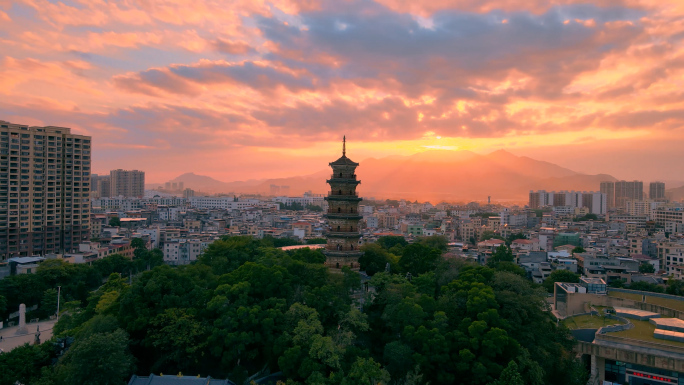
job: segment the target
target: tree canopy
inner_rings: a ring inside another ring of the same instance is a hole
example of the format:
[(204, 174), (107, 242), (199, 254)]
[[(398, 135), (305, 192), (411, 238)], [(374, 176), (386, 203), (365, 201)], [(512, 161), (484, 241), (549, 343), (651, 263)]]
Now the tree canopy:
[(543, 283), (543, 287), (550, 293), (553, 293), (555, 282), (579, 283), (579, 275), (568, 270), (558, 269), (560, 270), (554, 270), (549, 276)]
[[(369, 257), (361, 264), (374, 271), (366, 293), (358, 273), (347, 268), (334, 272), (323, 266), (325, 259), (319, 250), (301, 249), (287, 252), (273, 247), (272, 240), (259, 240), (248, 237), (225, 237), (213, 243), (194, 264), (175, 267), (163, 265), (140, 270), (129, 280), (114, 271), (127, 268), (115, 259), (89, 268), (98, 283), (87, 287), (83, 303), (79, 302), (54, 327), (56, 345), (28, 346), (0, 355), (0, 385), (17, 381), (40, 385), (87, 384), (122, 384), (131, 374), (176, 373), (227, 378), (242, 385), (263, 372), (283, 372), (288, 385), (415, 384), (529, 384), (578, 385), (586, 382), (586, 373), (571, 351), (573, 342), (566, 327), (556, 325), (548, 311), (544, 291), (509, 269), (503, 255), (495, 267), (479, 266), (467, 262), (443, 259), (440, 249), (420, 242), (402, 245), (401, 241), (363, 246)], [(48, 282), (68, 282), (61, 270), (75, 268), (58, 263), (42, 266), (35, 275)], [(45, 284), (31, 294), (39, 303), (50, 286)], [(66, 292), (68, 302), (78, 294), (77, 288)], [(103, 285), (101, 272), (111, 271)], [(26, 370), (10, 366), (22, 361)], [(388, 262), (392, 267), (388, 273), (384, 267)], [(390, 252), (400, 247), (401, 255)]]

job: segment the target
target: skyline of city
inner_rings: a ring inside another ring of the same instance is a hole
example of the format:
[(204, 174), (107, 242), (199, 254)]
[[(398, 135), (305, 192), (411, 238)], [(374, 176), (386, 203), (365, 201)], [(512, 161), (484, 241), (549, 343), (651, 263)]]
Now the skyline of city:
[(684, 0), (0, 0), (0, 384), (103, 385), (219, 384), (290, 385), (684, 385), (684, 67)]

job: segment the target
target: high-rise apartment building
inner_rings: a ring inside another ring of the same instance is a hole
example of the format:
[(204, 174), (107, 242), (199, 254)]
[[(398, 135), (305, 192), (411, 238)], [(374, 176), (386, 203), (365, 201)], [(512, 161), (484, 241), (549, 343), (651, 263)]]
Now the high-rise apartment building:
[(110, 182), (109, 184), (110, 176), (108, 175), (103, 175), (91, 174), (91, 181), (90, 185), (91, 191), (91, 198), (95, 198), (108, 197), (110, 196)]
[(564, 206), (575, 208), (579, 208), (584, 207), (588, 208), (590, 213), (601, 215), (605, 214), (607, 210), (607, 198), (606, 194), (599, 192), (562, 191), (558, 192), (553, 191), (549, 192), (542, 190), (537, 191), (530, 191), (529, 198), (529, 207), (532, 209), (538, 209), (547, 206), (559, 207)]
[(616, 207), (621, 208), (625, 208), (627, 200), (642, 200), (644, 199), (643, 195), (644, 191), (642, 181), (616, 181), (615, 184), (615, 203)]
[(662, 202), (666, 200), (665, 191), (665, 182), (651, 182), (649, 186), (649, 199), (652, 201)]
[(72, 135), (69, 128), (49, 126), (45, 127), (32, 127), (0, 121), (0, 260), (15, 256), (26, 256), (77, 251), (79, 243), (89, 239), (90, 217), (90, 206), (89, 202), (90, 186), (91, 136)]
[(529, 207), (532, 209), (538, 209), (547, 206), (554, 206), (554, 192), (547, 192), (544, 190), (539, 190), (537, 191), (530, 191), (529, 196)]
[(111, 189), (110, 176), (102, 176), (100, 177), (99, 177), (97, 182), (98, 192), (98, 196), (102, 198), (103, 197), (110, 197), (111, 191)]
[(605, 181), (600, 183), (600, 192), (606, 195), (607, 207), (608, 209), (612, 209), (616, 207), (615, 204), (615, 182), (609, 181)]
[(141, 198), (144, 197), (145, 183), (145, 174), (143, 171), (133, 170), (125, 170), (119, 169), (110, 171), (110, 197), (116, 197), (120, 196), (129, 197), (137, 197)]

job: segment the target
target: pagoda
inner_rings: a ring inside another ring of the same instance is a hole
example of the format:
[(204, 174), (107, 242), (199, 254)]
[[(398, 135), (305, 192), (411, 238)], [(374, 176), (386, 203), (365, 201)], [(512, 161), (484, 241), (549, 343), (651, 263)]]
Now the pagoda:
[(359, 222), (362, 218), (358, 210), (359, 203), (362, 199), (357, 196), (356, 187), (360, 183), (354, 171), (360, 165), (346, 157), (346, 135), (343, 139), (343, 146), (342, 157), (333, 162), (329, 163), (333, 172), (331, 177), (327, 182), (330, 186), (331, 190), (326, 198), (328, 202), (328, 210), (325, 216), (328, 220), (329, 229), (327, 235), (327, 243), (324, 253), (326, 257), (326, 264), (329, 268), (338, 269), (347, 266), (353, 270), (359, 270), (358, 258), (364, 254), (359, 249), (359, 240), (361, 236), (359, 232)]

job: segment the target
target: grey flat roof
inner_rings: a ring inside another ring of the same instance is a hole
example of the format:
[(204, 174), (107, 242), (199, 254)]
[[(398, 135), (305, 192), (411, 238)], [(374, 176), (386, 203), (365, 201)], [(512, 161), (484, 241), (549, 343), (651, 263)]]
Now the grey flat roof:
[(24, 264), (37, 262), (42, 261), (46, 258), (42, 257), (14, 257), (7, 260), (10, 262), (15, 262), (20, 264)]
[(648, 321), (655, 325), (657, 329), (670, 330), (668, 331), (684, 332), (684, 321), (676, 318), (653, 318)]
[(629, 318), (641, 320), (648, 320), (652, 318), (659, 318), (661, 314), (636, 309), (620, 307), (613, 307), (617, 315), (622, 316)]

